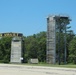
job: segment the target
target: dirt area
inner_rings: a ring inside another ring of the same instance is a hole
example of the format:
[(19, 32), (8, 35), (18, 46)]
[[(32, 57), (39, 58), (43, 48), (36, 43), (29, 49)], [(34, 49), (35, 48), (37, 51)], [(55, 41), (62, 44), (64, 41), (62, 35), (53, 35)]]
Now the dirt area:
[(61, 68), (53, 67), (49, 67), (35, 66), (28, 66), (22, 65), (8, 64), (0, 64), (0, 75), (76, 75), (76, 69), (74, 68)]

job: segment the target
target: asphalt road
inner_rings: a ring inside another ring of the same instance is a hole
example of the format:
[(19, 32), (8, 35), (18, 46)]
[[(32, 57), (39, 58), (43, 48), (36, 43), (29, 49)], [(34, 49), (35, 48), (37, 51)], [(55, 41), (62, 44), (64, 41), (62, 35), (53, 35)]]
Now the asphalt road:
[(0, 64), (0, 75), (76, 75), (76, 69), (74, 68), (63, 68), (53, 67), (49, 67), (35, 66), (29, 66), (21, 65), (7, 64)]

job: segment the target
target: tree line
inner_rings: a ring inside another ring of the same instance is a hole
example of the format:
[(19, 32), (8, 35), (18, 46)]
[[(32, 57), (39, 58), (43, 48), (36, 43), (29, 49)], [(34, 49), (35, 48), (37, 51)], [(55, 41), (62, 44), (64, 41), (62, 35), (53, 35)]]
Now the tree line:
[[(25, 49), (24, 54), (25, 63), (27, 63), (29, 59), (34, 58), (38, 58), (39, 62), (41, 62), (45, 63), (46, 61), (46, 32), (44, 31), (36, 34), (34, 34), (30, 36), (26, 36), (28, 37), (24, 36), (24, 43), (25, 41), (24, 46), (24, 51)], [(67, 63), (71, 63), (76, 64), (76, 37), (74, 33), (73, 32), (72, 30), (71, 32), (67, 33), (66, 36), (67, 38), (66, 49), (67, 47)], [(2, 37), (4, 38), (0, 38), (0, 62), (5, 63), (9, 63), (10, 61), (10, 57), (11, 47), (11, 43), (12, 37)], [(63, 33), (60, 34), (61, 38), (60, 36), (61, 39), (60, 44), (61, 49), (60, 47), (61, 50), (60, 51), (61, 55), (60, 60), (63, 64), (64, 60), (64, 39), (63, 41), (64, 37), (63, 37), (65, 34)], [(58, 64), (58, 39), (56, 39), (56, 61)], [(58, 33), (56, 33), (56, 37), (58, 37)]]

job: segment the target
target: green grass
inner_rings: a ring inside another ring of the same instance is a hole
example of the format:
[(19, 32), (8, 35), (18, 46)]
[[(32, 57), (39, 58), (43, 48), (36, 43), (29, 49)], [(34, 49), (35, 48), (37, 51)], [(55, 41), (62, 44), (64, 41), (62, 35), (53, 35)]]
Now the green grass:
[(34, 66), (39, 66), (52, 67), (56, 67), (69, 68), (76, 68), (76, 65), (66, 64), (68, 65), (60, 65), (54, 64), (56, 65), (48, 64), (25, 64), (23, 65)]

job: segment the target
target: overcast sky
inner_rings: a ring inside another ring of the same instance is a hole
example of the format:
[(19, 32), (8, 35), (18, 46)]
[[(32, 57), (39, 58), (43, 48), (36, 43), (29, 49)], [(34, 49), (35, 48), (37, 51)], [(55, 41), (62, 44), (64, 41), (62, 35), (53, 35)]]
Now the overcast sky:
[(15, 32), (22, 33), (26, 36), (32, 35), (38, 33), (42, 31), (46, 31), (47, 30), (47, 26), (46, 17), (50, 14), (62, 14), (69, 15), (72, 20), (70, 24), (71, 28), (72, 27), (71, 29), (75, 31), (73, 32), (76, 33), (76, 0), (0, 0), (0, 33), (7, 32)]

